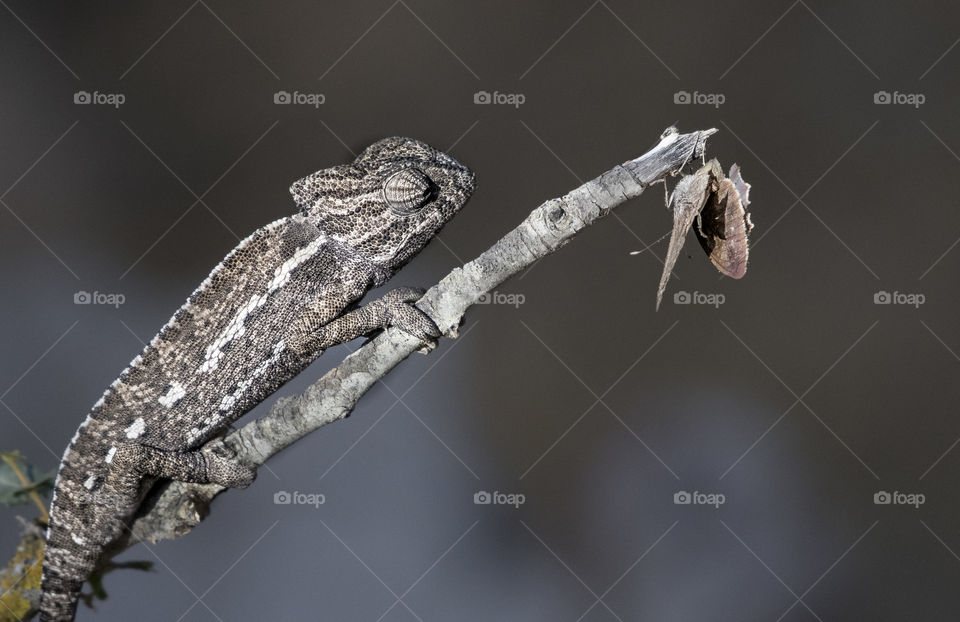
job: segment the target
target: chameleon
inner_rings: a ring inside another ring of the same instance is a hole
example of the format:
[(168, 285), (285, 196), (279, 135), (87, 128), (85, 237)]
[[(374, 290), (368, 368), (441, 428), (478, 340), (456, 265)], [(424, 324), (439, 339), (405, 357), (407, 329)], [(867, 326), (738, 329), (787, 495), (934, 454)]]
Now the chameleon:
[(326, 349), (392, 325), (426, 342), (441, 336), (430, 317), (413, 305), (424, 291), (403, 286), (361, 306), (357, 304), (367, 291), (380, 286), (424, 247), (464, 205), (475, 190), (475, 174), (448, 155), (412, 138), (390, 137), (371, 144), (351, 163), (321, 170), (294, 182), (289, 190), (299, 211), (259, 228), (232, 249), (94, 405), (65, 450), (54, 486), (43, 567), (40, 621), (73, 621), (82, 585), (97, 568), (109, 546), (125, 532), (150, 486), (162, 479), (242, 488), (251, 484), (257, 473), (228, 452), (221, 439), (230, 425), (297, 375)]

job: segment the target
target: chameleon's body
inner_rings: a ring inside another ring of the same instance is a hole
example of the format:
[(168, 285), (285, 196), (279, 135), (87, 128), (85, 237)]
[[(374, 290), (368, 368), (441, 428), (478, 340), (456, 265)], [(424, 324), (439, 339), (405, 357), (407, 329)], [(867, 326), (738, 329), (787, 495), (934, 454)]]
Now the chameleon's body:
[(474, 175), (456, 161), (416, 140), (390, 137), (371, 145), (352, 164), (323, 170), (294, 183), (290, 190), (301, 212), (258, 229), (229, 254), (96, 403), (65, 452), (54, 490), (43, 572), (41, 621), (73, 620), (81, 587), (96, 567), (106, 547), (123, 533), (148, 488), (159, 478), (246, 487), (256, 474), (218, 451), (198, 450), (311, 363), (325, 349), (391, 324), (426, 340), (440, 335), (430, 319), (410, 304), (420, 292), (404, 287), (362, 307), (350, 309), (369, 289), (379, 286), (416, 253), (464, 204), (474, 189)]

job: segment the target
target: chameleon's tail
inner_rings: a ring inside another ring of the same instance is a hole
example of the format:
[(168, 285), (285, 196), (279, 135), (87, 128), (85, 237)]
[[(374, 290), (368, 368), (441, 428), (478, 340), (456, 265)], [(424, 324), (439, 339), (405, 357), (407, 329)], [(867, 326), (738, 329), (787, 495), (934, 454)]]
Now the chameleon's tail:
[(48, 577), (46, 572), (43, 579), (43, 586), (40, 610), (40, 622), (72, 622), (75, 616), (77, 605), (83, 582), (54, 575)]
[(40, 609), (40, 622), (71, 622), (74, 618), (81, 590), (85, 581), (92, 573), (97, 563), (96, 555), (85, 547), (73, 541), (63, 529), (53, 524), (50, 529), (43, 563), (42, 590)]

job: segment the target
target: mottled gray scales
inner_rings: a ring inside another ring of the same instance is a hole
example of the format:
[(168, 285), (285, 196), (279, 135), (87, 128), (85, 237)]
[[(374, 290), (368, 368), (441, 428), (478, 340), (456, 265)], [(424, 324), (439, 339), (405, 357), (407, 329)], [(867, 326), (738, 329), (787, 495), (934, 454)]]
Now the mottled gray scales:
[(440, 336), (434, 323), (413, 305), (423, 291), (401, 287), (368, 304), (353, 308), (367, 291), (382, 284), (425, 245), (465, 203), (474, 190), (474, 174), (448, 156), (416, 140), (394, 137), (375, 142), (350, 164), (321, 170), (294, 183), (289, 189), (300, 212), (259, 229), (233, 249), (96, 403), (66, 450), (55, 486), (43, 573), (41, 621), (73, 620), (79, 591), (100, 560), (104, 548), (122, 534), (150, 485), (162, 478), (236, 486), (248, 486), (256, 473), (225, 455), (225, 448), (198, 450), (311, 363), (324, 349), (393, 324), (423, 340)]

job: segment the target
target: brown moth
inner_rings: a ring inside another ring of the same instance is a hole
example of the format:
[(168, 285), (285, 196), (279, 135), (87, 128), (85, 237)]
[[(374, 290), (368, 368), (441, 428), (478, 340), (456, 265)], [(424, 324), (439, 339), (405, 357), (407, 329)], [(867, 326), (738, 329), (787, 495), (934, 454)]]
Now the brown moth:
[(711, 193), (705, 206), (701, 212), (696, 233), (698, 240), (714, 265), (722, 274), (737, 279), (744, 277), (747, 268), (748, 252), (748, 235), (753, 226), (748, 210), (750, 185), (743, 180), (738, 166), (734, 164), (730, 168), (729, 178), (718, 178), (716, 191)]
[(747, 210), (750, 185), (743, 180), (737, 165), (733, 165), (730, 170), (730, 178), (725, 177), (718, 161), (714, 158), (693, 174), (685, 176), (679, 181), (670, 197), (668, 205), (673, 207), (674, 223), (666, 259), (657, 294), (657, 310), (660, 305), (668, 280), (693, 221), (697, 220), (696, 233), (698, 240), (711, 261), (722, 274), (739, 279), (746, 273), (748, 250), (747, 235), (753, 227)]

